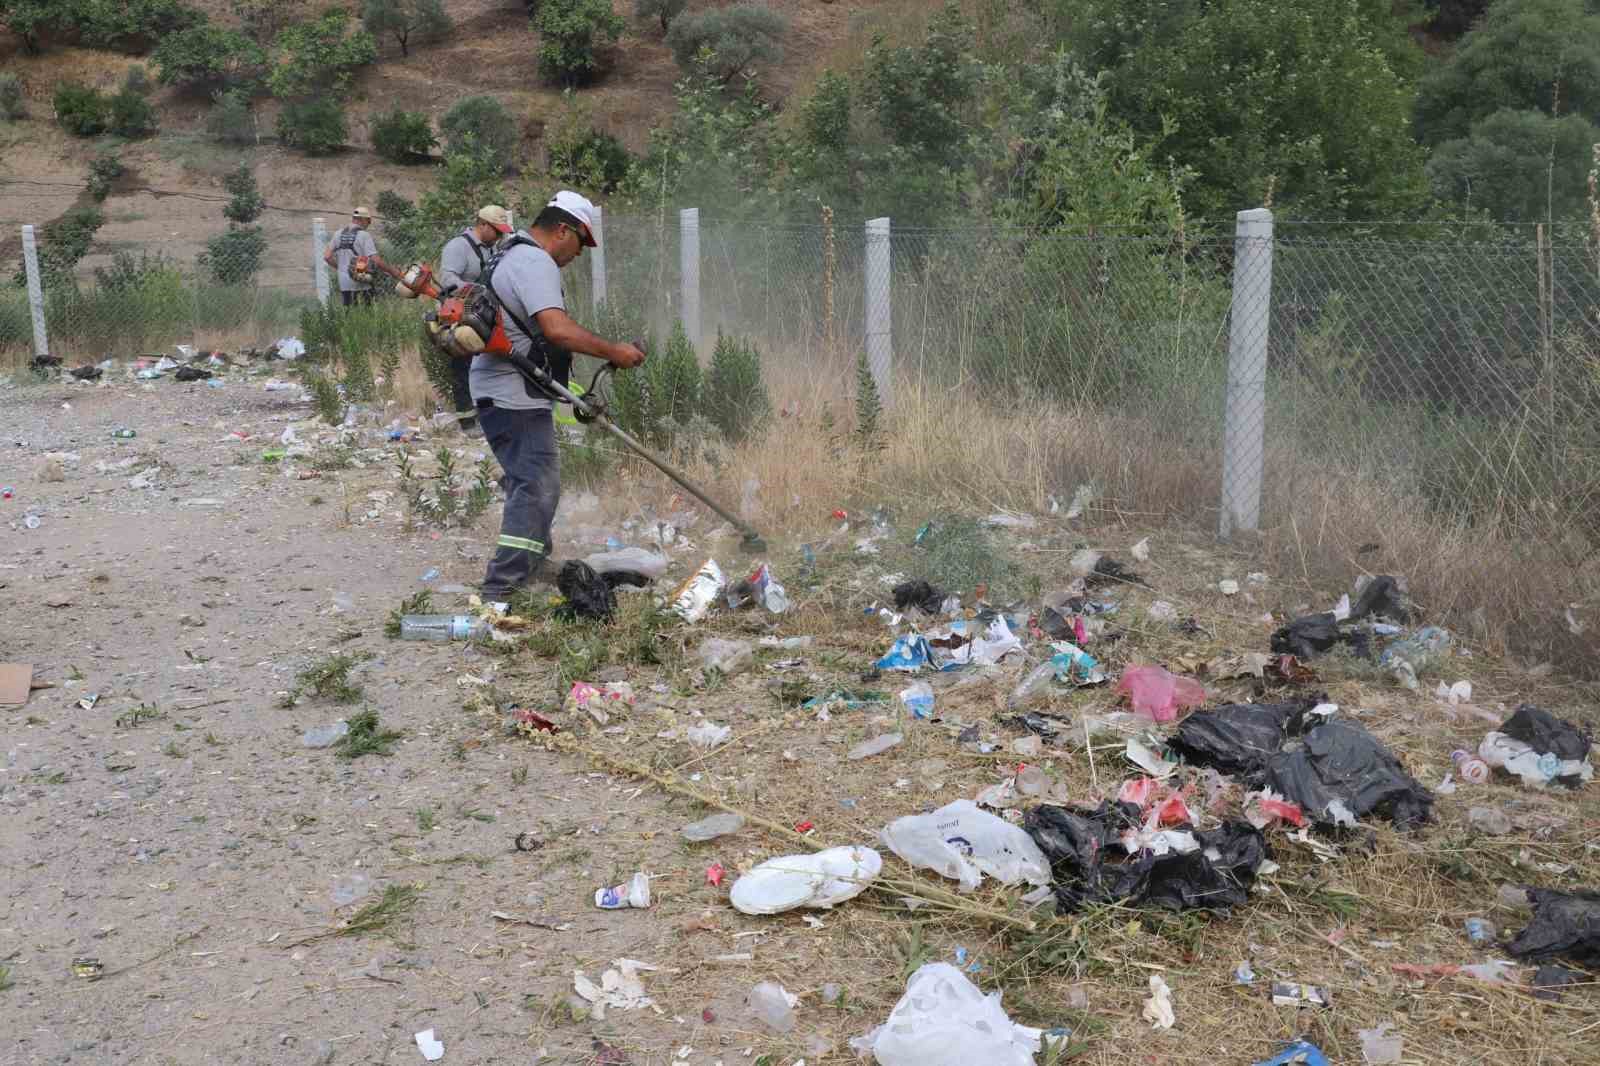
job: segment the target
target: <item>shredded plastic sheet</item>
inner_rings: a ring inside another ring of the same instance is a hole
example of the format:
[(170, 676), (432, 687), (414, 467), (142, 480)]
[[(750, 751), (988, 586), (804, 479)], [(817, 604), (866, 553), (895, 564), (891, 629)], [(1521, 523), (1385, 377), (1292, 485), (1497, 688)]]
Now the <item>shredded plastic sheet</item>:
[(1133, 666), (1124, 672), (1116, 688), (1118, 695), (1126, 697), (1133, 711), (1162, 723), (1172, 721), (1184, 711), (1202, 705), (1206, 699), (1204, 687), (1193, 679), (1172, 674), (1160, 666)]

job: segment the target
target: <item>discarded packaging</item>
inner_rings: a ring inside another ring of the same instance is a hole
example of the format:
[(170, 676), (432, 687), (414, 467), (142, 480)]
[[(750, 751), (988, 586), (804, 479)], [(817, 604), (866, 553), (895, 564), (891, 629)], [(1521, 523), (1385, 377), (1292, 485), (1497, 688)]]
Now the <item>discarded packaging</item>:
[(726, 583), (723, 573), (713, 558), (707, 558), (701, 565), (674, 593), (671, 600), (672, 610), (690, 624), (699, 622), (716, 602)]
[(1158, 666), (1135, 666), (1127, 669), (1118, 683), (1116, 690), (1119, 695), (1126, 697), (1133, 711), (1161, 723), (1173, 721), (1184, 711), (1201, 705), (1206, 701), (1204, 687), (1192, 679), (1175, 675)]
[(915, 672), (929, 664), (932, 658), (931, 648), (926, 638), (917, 634), (908, 634), (897, 637), (889, 652), (876, 662), (876, 669)]
[(725, 812), (712, 815), (706, 818), (683, 827), (680, 832), (683, 838), (690, 842), (705, 842), (729, 835), (738, 831), (745, 825), (745, 819), (739, 815)]
[(985, 873), (1009, 886), (1024, 881), (1037, 886), (1050, 883), (1049, 865), (1039, 847), (1023, 830), (962, 798), (929, 814), (905, 816), (890, 823), (881, 833), (884, 845), (912, 866), (927, 868), (960, 882), (961, 891), (975, 891)]
[(847, 758), (852, 761), (858, 761), (881, 753), (900, 744), (904, 739), (903, 734), (896, 732), (873, 737), (854, 746), (847, 754)]
[(1509, 817), (1502, 809), (1478, 806), (1469, 808), (1468, 815), (1468, 822), (1474, 829), (1487, 835), (1500, 836), (1510, 833), (1513, 827)]
[(1274, 982), (1272, 986), (1272, 1001), (1274, 1005), (1302, 1007), (1312, 1006), (1324, 1008), (1329, 1007), (1329, 999), (1325, 989), (1315, 986), (1284, 982)]
[(328, 725), (307, 729), (302, 736), (302, 745), (307, 748), (318, 749), (330, 747), (349, 733), (349, 724), (342, 719)]
[(901, 690), (898, 695), (901, 701), (915, 719), (931, 719), (935, 701), (935, 697), (931, 686), (925, 682), (917, 682)]
[(1489, 782), (1492, 772), (1490, 766), (1481, 758), (1467, 751), (1457, 749), (1450, 754), (1457, 773), (1463, 781), (1474, 784), (1483, 784)]
[(636, 547), (629, 547), (618, 550), (590, 554), (582, 560), (596, 573), (602, 575), (615, 571), (637, 573), (656, 581), (664, 576), (669, 564), (668, 558), (663, 554)]
[(631, 1010), (654, 1005), (651, 999), (645, 992), (638, 973), (657, 970), (656, 966), (626, 958), (614, 959), (614, 968), (606, 970), (602, 975), (601, 984), (597, 986), (579, 971), (574, 971), (574, 992), (591, 1006), (595, 1020), (604, 1020), (607, 1009)]
[(770, 915), (800, 907), (827, 909), (860, 895), (881, 872), (883, 859), (874, 849), (863, 846), (844, 846), (813, 853), (783, 856), (764, 861), (739, 878), (731, 888), (730, 901), (739, 912), (755, 915)]
[(984, 995), (957, 967), (945, 962), (930, 962), (919, 967), (908, 980), (905, 993), (883, 1025), (849, 1043), (862, 1056), (869, 1055), (881, 1066), (1034, 1066), (1041, 1043), (1041, 1030), (1014, 1024), (1003, 1010), (999, 991)]
[(1148, 616), (1154, 621), (1165, 623), (1171, 623), (1177, 621), (1177, 611), (1173, 605), (1165, 601), (1158, 600), (1151, 603), (1147, 609)]
[(651, 897), (648, 875), (638, 872), (628, 882), (607, 888), (597, 889), (594, 898), (596, 907), (607, 910), (633, 908), (644, 909), (650, 907)]
[(753, 661), (754, 647), (747, 641), (712, 637), (703, 642), (696, 652), (703, 669), (720, 671), (724, 676), (732, 676), (745, 670)]
[(1357, 1036), (1361, 1040), (1363, 1060), (1367, 1066), (1383, 1066), (1400, 1062), (1403, 1054), (1403, 1041), (1400, 1035), (1392, 1032), (1393, 1024), (1385, 1022), (1371, 1029), (1358, 1029)]
[(633, 704), (635, 697), (631, 686), (626, 682), (608, 682), (598, 686), (588, 682), (575, 682), (570, 690), (566, 699), (564, 709), (572, 713), (586, 713), (600, 725), (607, 725), (610, 719), (609, 710), (621, 710)]
[(1254, 1063), (1253, 1066), (1331, 1066), (1327, 1056), (1316, 1046), (1303, 1040), (1292, 1043), (1270, 1059)]
[(1483, 918), (1474, 917), (1465, 919), (1463, 927), (1468, 938), (1474, 945), (1483, 946), (1494, 943), (1497, 936), (1497, 929), (1493, 922)]
[(430, 1061), (436, 1061), (442, 1058), (445, 1050), (443, 1043), (435, 1038), (435, 1031), (431, 1028), (415, 1034), (414, 1038), (418, 1048), (425, 1060)]
[(709, 721), (703, 721), (685, 729), (682, 735), (685, 740), (697, 747), (708, 750), (728, 741), (732, 735), (732, 728)]
[(1452, 635), (1438, 626), (1426, 626), (1409, 637), (1391, 644), (1378, 659), (1381, 665), (1387, 666), (1404, 687), (1415, 690), (1419, 687), (1418, 676), (1434, 666), (1446, 656), (1452, 643)]
[(755, 985), (747, 997), (746, 1005), (752, 1015), (760, 1022), (776, 1032), (785, 1033), (791, 1032), (795, 1026), (795, 1008), (800, 1000), (778, 983), (767, 981)]
[(1143, 1002), (1142, 1017), (1151, 1023), (1153, 1029), (1171, 1029), (1175, 1023), (1175, 1015), (1170, 988), (1161, 975), (1151, 975), (1148, 980), (1151, 995)]
[(1530, 787), (1541, 788), (1552, 782), (1576, 788), (1593, 779), (1593, 767), (1589, 760), (1591, 741), (1588, 735), (1574, 726), (1531, 704), (1522, 704), (1498, 730), (1488, 733), (1479, 747), (1479, 756), (1491, 767), (1502, 768), (1519, 777)]

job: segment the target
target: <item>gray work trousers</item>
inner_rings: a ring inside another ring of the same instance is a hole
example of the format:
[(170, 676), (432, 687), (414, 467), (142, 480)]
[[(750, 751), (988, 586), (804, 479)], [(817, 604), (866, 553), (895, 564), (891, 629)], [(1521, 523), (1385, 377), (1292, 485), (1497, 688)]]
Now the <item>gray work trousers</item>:
[(497, 548), (489, 563), (481, 591), (486, 600), (503, 600), (512, 592), (525, 586), (550, 553), (550, 534), (560, 495), (559, 457), (552, 410), (515, 410), (483, 402), (478, 407), (479, 421), (490, 448), (506, 474), (503, 483), (506, 497)]

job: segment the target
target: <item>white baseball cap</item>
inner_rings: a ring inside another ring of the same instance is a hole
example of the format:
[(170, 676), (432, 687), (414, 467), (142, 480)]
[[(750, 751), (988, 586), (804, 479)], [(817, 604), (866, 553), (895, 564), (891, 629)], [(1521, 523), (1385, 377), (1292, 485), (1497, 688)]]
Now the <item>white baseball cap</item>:
[(358, 206), (352, 210), (352, 217), (359, 219), (369, 219), (373, 218), (372, 214), (367, 208)]
[(590, 200), (578, 193), (568, 190), (560, 190), (546, 206), (561, 209), (580, 223), (580, 238), (583, 244), (590, 247), (598, 246), (593, 234), (594, 213), (596, 209)]

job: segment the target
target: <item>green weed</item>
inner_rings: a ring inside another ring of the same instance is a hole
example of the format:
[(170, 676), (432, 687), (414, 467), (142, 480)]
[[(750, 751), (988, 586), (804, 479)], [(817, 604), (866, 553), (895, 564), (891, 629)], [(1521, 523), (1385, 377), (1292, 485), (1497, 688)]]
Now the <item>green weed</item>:
[(398, 608), (390, 612), (384, 628), (385, 635), (391, 639), (400, 638), (403, 617), (412, 614), (428, 614), (432, 612), (431, 592), (424, 588), (412, 596), (402, 600)]
[(121, 728), (133, 728), (145, 722), (167, 718), (166, 712), (162, 711), (155, 705), (141, 703), (136, 707), (119, 716), (114, 720), (116, 725)]
[(352, 703), (359, 699), (363, 690), (359, 683), (351, 681), (349, 674), (352, 668), (371, 657), (369, 653), (341, 653), (328, 656), (307, 666), (297, 675), (295, 684), (280, 701), (280, 706), (292, 707), (300, 697), (308, 692), (317, 697), (339, 703)]
[(404, 737), (402, 732), (381, 729), (378, 712), (369, 708), (354, 715), (348, 720), (348, 732), (335, 744), (335, 749), (340, 758), (352, 759), (371, 754), (387, 756), (392, 754), (394, 744)]

